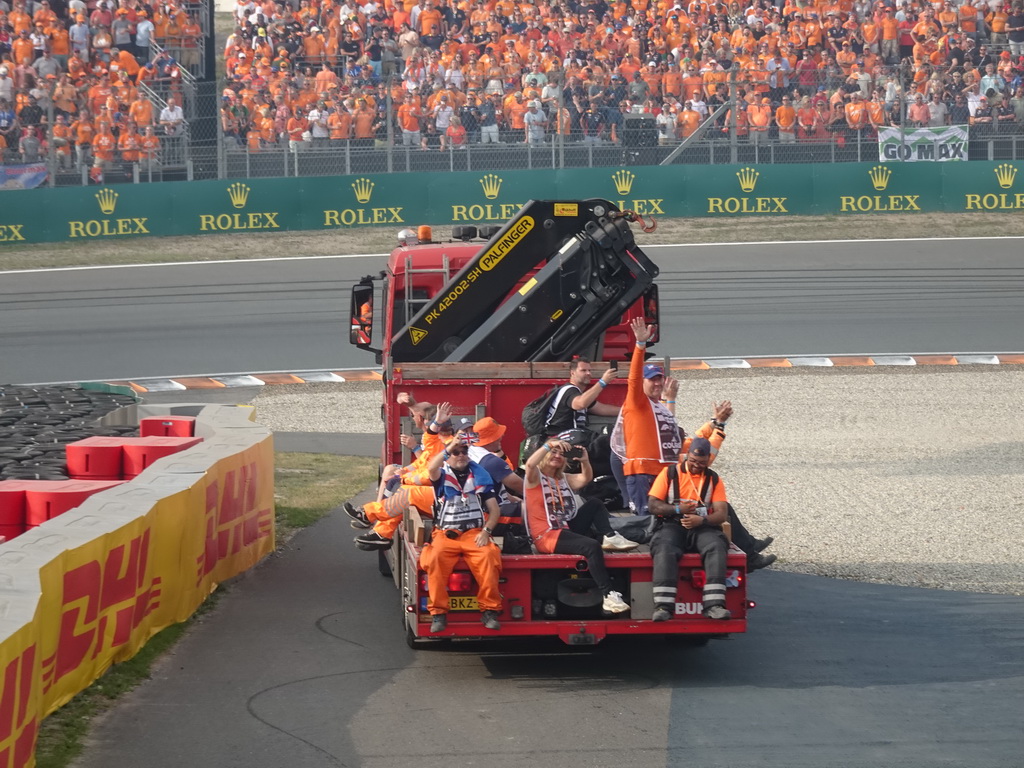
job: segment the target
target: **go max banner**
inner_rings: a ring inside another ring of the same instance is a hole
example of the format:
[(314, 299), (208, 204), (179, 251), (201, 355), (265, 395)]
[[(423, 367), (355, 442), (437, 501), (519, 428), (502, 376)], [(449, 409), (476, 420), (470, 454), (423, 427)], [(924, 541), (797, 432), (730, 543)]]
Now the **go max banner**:
[(879, 142), (879, 160), (883, 162), (891, 161), (910, 162), (933, 161), (941, 162), (967, 159), (968, 125), (931, 127), (907, 129), (899, 127), (880, 127), (878, 132)]

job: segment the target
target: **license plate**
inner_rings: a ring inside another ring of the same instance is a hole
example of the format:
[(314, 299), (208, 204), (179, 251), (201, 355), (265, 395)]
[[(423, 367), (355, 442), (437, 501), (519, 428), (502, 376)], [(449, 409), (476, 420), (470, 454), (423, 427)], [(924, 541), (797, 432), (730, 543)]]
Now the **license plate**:
[(569, 645), (597, 645), (597, 638), (594, 634), (581, 632), (581, 633), (568, 635), (567, 639)]
[(452, 611), (478, 611), (479, 609), (477, 598), (476, 596), (449, 596), (449, 609)]

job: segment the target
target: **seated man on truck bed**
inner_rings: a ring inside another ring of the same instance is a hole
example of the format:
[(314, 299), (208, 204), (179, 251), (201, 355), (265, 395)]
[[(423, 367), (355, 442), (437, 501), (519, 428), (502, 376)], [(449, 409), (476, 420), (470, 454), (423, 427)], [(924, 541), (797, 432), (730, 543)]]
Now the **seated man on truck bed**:
[[(357, 547), (365, 550), (386, 549), (392, 545), (394, 534), (401, 521), (404, 510), (413, 505), (427, 514), (431, 513), (434, 495), (425, 467), (433, 455), (444, 448), (435, 433), (435, 442), (417, 447), (409, 444), (416, 441), (410, 436), (402, 435), (403, 441), (413, 451), (414, 461), (407, 466), (389, 465), (384, 468), (376, 500), (358, 509), (348, 501), (343, 504), (344, 511), (352, 518), (351, 523), (353, 528), (374, 528), (369, 532), (356, 537), (354, 541)], [(426, 425), (434, 421), (437, 407), (427, 402), (418, 403), (406, 393), (399, 393), (398, 402), (407, 405), (417, 427), (427, 433)]]
[(428, 609), (433, 617), (429, 632), (436, 633), (446, 629), (449, 608), (448, 581), (460, 557), (464, 559), (478, 585), (478, 605), (482, 613), (481, 620), (486, 629), (500, 630), (498, 618), (502, 606), (499, 585), (501, 566), (501, 552), (491, 539), (499, 517), (499, 508), (493, 480), (482, 466), (470, 460), (468, 438), (453, 438), (441, 453), (435, 455), (428, 464), (428, 471), (440, 504), (430, 542), (421, 552), (420, 565), (428, 576)]
[[(383, 500), (392, 495), (406, 478), (422, 473), (430, 455), (424, 454), (422, 444), (417, 441), (415, 437), (403, 433), (400, 437), (402, 444), (409, 448), (412, 456), (412, 462), (406, 466), (390, 464), (383, 467), (375, 503), (379, 505)], [(422, 433), (425, 429), (425, 425), (434, 418), (437, 408), (429, 402), (417, 402), (407, 393), (399, 392), (396, 401), (407, 406), (415, 427)], [(364, 507), (357, 510), (350, 502), (345, 502), (342, 507), (352, 519), (352, 528), (370, 528), (373, 522), (367, 516), (372, 511), (380, 511), (373, 508)]]
[(518, 553), (511, 544), (526, 536), (522, 518), (523, 480), (515, 471), (515, 467), (503, 450), (501, 441), (506, 431), (505, 425), (499, 423), (492, 417), (486, 416), (473, 423), (472, 432), (477, 436), (470, 448), (470, 458), (483, 466), (495, 481), (500, 507), (500, 516), (496, 535), (503, 538), (503, 553)]
[(712, 448), (707, 438), (695, 438), (682, 461), (661, 471), (652, 486), (648, 502), (651, 513), (659, 517), (659, 526), (653, 535), (650, 544), (653, 566), (654, 621), (667, 621), (674, 615), (679, 574), (679, 560), (685, 552), (700, 552), (707, 577), (703, 593), (703, 615), (708, 618), (724, 620), (732, 617), (726, 606), (726, 564), (728, 541), (720, 526), (727, 520), (727, 500), (725, 486), (716, 473), (708, 468)]

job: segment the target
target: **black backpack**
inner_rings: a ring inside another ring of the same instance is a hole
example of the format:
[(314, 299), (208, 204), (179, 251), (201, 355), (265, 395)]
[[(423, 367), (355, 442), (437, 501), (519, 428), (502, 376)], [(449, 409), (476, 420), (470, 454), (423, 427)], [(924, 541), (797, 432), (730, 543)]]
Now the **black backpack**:
[(529, 403), (522, 410), (521, 423), (527, 436), (538, 435), (544, 433), (550, 414), (552, 413), (565, 390), (574, 385), (560, 385), (551, 388), (545, 393)]

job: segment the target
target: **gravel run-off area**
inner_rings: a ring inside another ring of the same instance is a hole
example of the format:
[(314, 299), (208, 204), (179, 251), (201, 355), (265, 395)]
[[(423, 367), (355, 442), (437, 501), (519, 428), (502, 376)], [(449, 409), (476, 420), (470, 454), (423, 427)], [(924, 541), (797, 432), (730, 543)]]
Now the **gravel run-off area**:
[[(842, 578), (913, 586), (1022, 595), (1024, 586), (1024, 368), (1012, 366), (719, 370), (682, 373), (677, 419), (690, 432), (709, 418), (711, 402), (730, 398), (736, 411), (728, 426), (728, 438), (715, 465), (740, 516), (756, 536), (774, 535), (778, 569)], [(380, 433), (381, 386), (376, 382), (268, 387), (255, 398), (258, 420), (276, 431)], [(520, 414), (493, 414), (500, 420), (518, 419)]]

